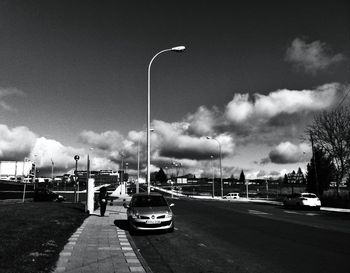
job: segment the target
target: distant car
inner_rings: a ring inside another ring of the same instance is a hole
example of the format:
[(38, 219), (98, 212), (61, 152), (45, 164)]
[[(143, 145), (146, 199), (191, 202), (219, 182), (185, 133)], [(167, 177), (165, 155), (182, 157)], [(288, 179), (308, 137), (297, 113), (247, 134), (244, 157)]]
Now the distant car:
[(321, 205), (321, 202), (317, 195), (313, 193), (296, 193), (291, 195), (287, 196), (283, 202), (284, 207), (289, 207), (302, 208), (307, 207), (311, 208), (320, 209)]
[(233, 192), (235, 193), (228, 193), (225, 197), (224, 195), (223, 199), (239, 199), (240, 198), (239, 193)]
[(47, 189), (36, 189), (34, 193), (34, 200), (35, 202), (44, 201), (50, 201), (61, 202), (65, 200), (65, 199), (63, 196), (53, 192)]
[(127, 215), (130, 231), (155, 230), (166, 230), (172, 232), (174, 229), (173, 213), (170, 207), (174, 206), (174, 204), (169, 205), (165, 199), (161, 194), (157, 193), (142, 193), (140, 194), (134, 194), (129, 204), (129, 205), (124, 204), (124, 207), (127, 208)]

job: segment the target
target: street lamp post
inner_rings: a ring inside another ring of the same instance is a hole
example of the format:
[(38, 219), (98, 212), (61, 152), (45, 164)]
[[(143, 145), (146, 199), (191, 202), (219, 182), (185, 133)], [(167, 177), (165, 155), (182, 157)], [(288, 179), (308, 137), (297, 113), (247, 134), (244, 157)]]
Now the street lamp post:
[[(79, 155), (75, 155), (74, 158), (75, 162), (76, 162), (75, 166), (75, 170), (74, 185), (74, 202), (76, 203), (78, 199), (77, 194), (77, 189), (78, 173), (77, 175), (78, 160), (80, 159)], [(78, 190), (79, 192), (79, 189)]]
[(213, 176), (212, 189), (212, 196), (214, 199), (215, 195), (215, 183), (214, 185), (215, 181), (215, 173), (213, 160), (213, 156), (211, 154), (210, 159), (211, 157), (211, 163), (213, 172)]
[(137, 155), (137, 174), (136, 189), (136, 193), (139, 193), (139, 186), (140, 170), (140, 137), (138, 140)]
[(38, 186), (36, 182), (36, 172), (37, 174), (36, 160), (37, 154), (35, 154), (34, 157), (34, 172), (33, 179), (34, 185), (34, 189), (38, 188)]
[(185, 50), (185, 46), (179, 46), (175, 47), (163, 50), (154, 55), (149, 64), (148, 69), (148, 94), (147, 99), (148, 97), (147, 112), (147, 184), (148, 182), (147, 191), (149, 195), (150, 193), (150, 99), (151, 83), (150, 78), (151, 80), (151, 66), (156, 57), (163, 53), (170, 51), (181, 52)]
[(207, 139), (211, 139), (216, 141), (218, 143), (219, 149), (219, 161), (220, 167), (219, 165), (220, 169), (220, 177), (221, 193), (221, 198), (223, 198), (223, 188), (222, 171), (222, 158), (221, 145), (219, 141), (215, 138), (207, 136)]

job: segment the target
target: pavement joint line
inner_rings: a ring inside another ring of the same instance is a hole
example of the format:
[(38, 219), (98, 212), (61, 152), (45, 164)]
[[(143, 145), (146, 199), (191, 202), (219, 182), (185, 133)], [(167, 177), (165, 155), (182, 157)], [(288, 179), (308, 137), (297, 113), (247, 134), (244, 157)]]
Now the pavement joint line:
[(118, 205), (111, 209), (107, 215), (118, 214), (116, 217), (90, 217), (86, 218), (81, 226), (72, 234), (64, 248), (61, 252), (56, 265), (55, 273), (103, 273), (142, 272), (146, 273), (145, 265), (136, 254), (133, 249), (135, 246), (129, 242), (133, 239), (128, 237), (128, 233), (124, 230), (116, 226), (114, 222), (115, 219), (123, 219), (120, 213), (112, 213), (117, 210), (121, 212), (122, 208)]
[(127, 259), (127, 263), (140, 263), (140, 261), (138, 259), (134, 258), (127, 258), (126, 261)]
[(129, 268), (131, 272), (144, 272), (146, 271), (142, 268), (144, 267), (138, 266), (130, 266)]
[(135, 256), (136, 258), (136, 254), (133, 252), (124, 252), (124, 254), (123, 252), (124, 256), (128, 257), (132, 257)]
[(122, 250), (132, 250), (132, 248), (130, 247), (122, 247)]

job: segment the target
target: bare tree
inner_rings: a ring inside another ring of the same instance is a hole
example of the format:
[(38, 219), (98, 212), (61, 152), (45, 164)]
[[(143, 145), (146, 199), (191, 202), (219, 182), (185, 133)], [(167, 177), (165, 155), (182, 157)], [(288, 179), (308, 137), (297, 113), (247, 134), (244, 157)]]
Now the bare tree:
[(350, 109), (347, 107), (342, 107), (329, 111), (325, 111), (315, 117), (313, 123), (306, 129), (307, 137), (313, 142), (315, 146), (323, 149), (333, 162), (336, 169), (335, 174), (337, 194), (339, 194), (339, 186), (344, 177), (349, 174), (350, 160)]

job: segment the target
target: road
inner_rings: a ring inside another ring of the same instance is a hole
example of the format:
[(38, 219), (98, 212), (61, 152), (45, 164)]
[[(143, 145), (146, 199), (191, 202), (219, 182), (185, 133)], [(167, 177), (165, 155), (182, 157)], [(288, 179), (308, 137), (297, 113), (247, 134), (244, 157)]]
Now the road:
[(320, 211), (300, 211), (286, 210), (280, 207), (239, 202), (184, 200), (168, 200), (176, 204), (173, 210), (176, 216), (176, 228), (174, 233), (144, 233), (131, 236), (140, 252), (154, 273), (164, 273), (173, 272), (180, 273), (239, 272), (281, 273), (288, 272), (325, 272), (350, 273), (350, 215), (339, 213)]

